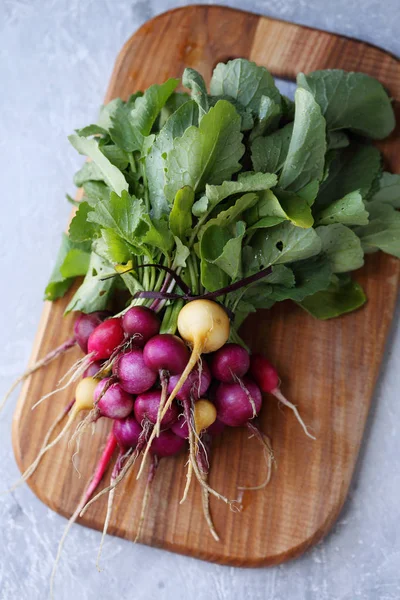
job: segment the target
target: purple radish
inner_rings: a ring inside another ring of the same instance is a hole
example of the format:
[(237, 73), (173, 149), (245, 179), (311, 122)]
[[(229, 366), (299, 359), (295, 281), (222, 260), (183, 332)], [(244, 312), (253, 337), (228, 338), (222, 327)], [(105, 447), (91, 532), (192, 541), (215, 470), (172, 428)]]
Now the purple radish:
[(186, 419), (185, 419), (183, 414), (182, 414), (175, 423), (173, 423), (171, 427), (171, 431), (176, 435), (182, 438), (183, 439), (188, 439), (189, 437), (189, 430)]
[(110, 315), (110, 313), (106, 311), (98, 311), (88, 314), (82, 313), (76, 318), (74, 326), (74, 335), (77, 343), (83, 352), (87, 354), (88, 348), (88, 341), (91, 334), (97, 327), (100, 324), (106, 320)]
[(96, 377), (96, 376), (102, 368), (103, 366), (103, 362), (99, 361), (93, 361), (88, 367), (83, 374), (83, 378), (88, 377)]
[(113, 383), (112, 378), (105, 378), (98, 383), (94, 393), (94, 401), (99, 416), (115, 419), (122, 419), (128, 416), (132, 411), (134, 407), (134, 400), (132, 396), (122, 388), (119, 383)]
[[(147, 421), (152, 425), (156, 425), (158, 417), (161, 398), (161, 392), (158, 390), (150, 390), (137, 396), (134, 405), (134, 411), (135, 417), (140, 424)], [(178, 408), (174, 402), (169, 408), (160, 423), (161, 428), (166, 429), (170, 427), (178, 418)]]
[(177, 454), (182, 451), (186, 444), (184, 439), (175, 435), (171, 430), (161, 431), (160, 435), (153, 440), (150, 448), (150, 452), (160, 458), (172, 456)]
[(113, 432), (116, 439), (121, 449), (126, 450), (130, 448), (135, 448), (143, 431), (142, 427), (140, 425), (133, 416), (129, 416), (123, 419), (114, 420), (113, 427)]
[[(210, 370), (206, 362), (202, 361), (201, 366), (197, 365), (191, 372), (182, 386), (176, 396), (178, 400), (183, 400), (190, 399), (197, 400), (203, 396), (207, 391), (211, 383), (211, 375)], [(171, 376), (168, 387), (168, 392), (171, 393), (178, 381), (180, 376), (176, 375), (177, 376)]]
[(210, 366), (213, 377), (217, 379), (218, 381), (226, 383), (232, 383), (244, 377), (248, 371), (250, 366), (250, 356), (246, 349), (237, 344), (231, 343), (230, 344), (226, 344), (213, 355)]
[(124, 330), (128, 337), (133, 337), (135, 345), (142, 348), (152, 337), (158, 334), (160, 327), (160, 320), (154, 311), (148, 308), (140, 306), (136, 306), (129, 309), (122, 317), (122, 325)]
[(234, 427), (238, 427), (246, 425), (248, 421), (258, 414), (261, 408), (262, 402), (262, 397), (260, 389), (252, 380), (246, 378), (240, 383), (220, 383), (215, 392), (215, 403), (217, 410), (217, 415), (219, 420), (226, 425)]
[(135, 349), (120, 355), (113, 366), (113, 372), (117, 377), (122, 388), (126, 391), (133, 394), (140, 394), (152, 388), (157, 379), (157, 373), (147, 367), (144, 361), (142, 349)]
[(159, 334), (150, 339), (146, 344), (143, 351), (143, 358), (146, 366), (159, 375), (161, 386), (161, 397), (159, 403), (157, 420), (155, 424), (156, 434), (159, 434), (161, 415), (167, 396), (169, 380), (171, 375), (178, 375), (184, 370), (189, 359), (189, 352), (187, 347), (183, 341), (177, 336), (170, 334)]

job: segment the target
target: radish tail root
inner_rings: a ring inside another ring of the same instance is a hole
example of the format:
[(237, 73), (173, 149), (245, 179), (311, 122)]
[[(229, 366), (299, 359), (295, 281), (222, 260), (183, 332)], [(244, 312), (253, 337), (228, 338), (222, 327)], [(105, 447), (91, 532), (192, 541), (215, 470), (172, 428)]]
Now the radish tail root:
[(130, 456), (128, 452), (124, 457), (129, 457), (119, 474), (116, 478), (114, 482), (105, 488), (95, 496), (83, 507), (79, 516), (83, 516), (84, 514), (91, 504), (98, 500), (101, 496), (115, 488), (125, 476), (129, 470), (134, 464), (136, 461), (146, 442), (146, 438), (144, 435), (139, 441), (135, 449)]
[(123, 457), (123, 453), (121, 450), (119, 456), (114, 466), (111, 476), (110, 481), (110, 485), (112, 488), (109, 493), (108, 497), (106, 517), (104, 523), (101, 540), (97, 556), (96, 565), (99, 572), (101, 572), (100, 565), (100, 561), (103, 547), (109, 524), (111, 517), (113, 505), (115, 494), (115, 487), (112, 486), (119, 473), (121, 469)]
[(54, 563), (50, 580), (50, 597), (54, 599), (54, 586), (55, 576), (62, 552), (64, 544), (70, 529), (77, 519), (83, 507), (88, 501), (98, 486), (107, 468), (117, 445), (117, 441), (112, 432), (111, 432), (108, 437), (106, 444), (101, 457), (97, 465), (94, 475), (82, 496), (81, 501), (68, 522), (58, 546), (56, 558)]
[[(192, 479), (193, 472), (193, 468), (189, 453), (187, 465), (187, 469), (186, 482), (184, 491), (181, 501), (180, 499), (180, 504), (182, 504), (186, 501), (190, 487)], [(193, 428), (193, 402), (188, 400), (183, 402), (184, 414), (186, 422), (187, 422), (189, 431)], [(189, 440), (190, 443), (190, 437)]]
[(278, 400), (280, 402), (284, 405), (291, 409), (295, 415), (296, 418), (305, 432), (306, 436), (314, 440), (317, 438), (311, 434), (308, 429), (301, 417), (298, 410), (296, 406), (285, 398), (278, 387), (270, 393), (272, 393)]
[(276, 467), (276, 462), (270, 439), (267, 435), (262, 432), (258, 427), (249, 421), (246, 425), (251, 433), (262, 446), (265, 459), (267, 467), (267, 475), (265, 480), (260, 485), (254, 486), (238, 486), (237, 490), (244, 491), (254, 491), (263, 489), (269, 484), (272, 474), (272, 466), (275, 465)]
[(154, 434), (158, 437), (160, 433), (160, 428), (162, 417), (162, 413), (165, 403), (167, 399), (168, 387), (169, 379), (169, 375), (163, 368), (160, 372), (161, 392), (161, 396), (159, 405), (158, 410), (156, 425), (155, 424), (156, 434)]
[(152, 483), (154, 479), (158, 465), (159, 459), (155, 456), (151, 456), (151, 462), (149, 468), (148, 475), (141, 508), (141, 513), (139, 519), (138, 527), (136, 536), (133, 543), (137, 543), (141, 535), (146, 513), (148, 504), (150, 499)]
[[(47, 432), (42, 445), (34, 461), (25, 471), (20, 478), (7, 492), (10, 492), (14, 491), (29, 479), (36, 470), (44, 454), (60, 441), (60, 440), (65, 434), (71, 426), (75, 414), (73, 407), (75, 400), (72, 400), (60, 413)], [(53, 441), (49, 441), (55, 429), (65, 417), (69, 412), (69, 416), (66, 424), (57, 437)]]
[(256, 405), (255, 404), (254, 400), (249, 391), (242, 380), (234, 374), (234, 381), (239, 384), (242, 389), (246, 394), (251, 405), (253, 413), (252, 418), (256, 417), (257, 413)]
[[(42, 397), (32, 406), (32, 410), (36, 408), (39, 405), (45, 400), (51, 397), (57, 393), (64, 390), (81, 377), (86, 369), (89, 367), (92, 362), (92, 355), (87, 355), (76, 362), (59, 381), (55, 389)], [(64, 380), (69, 378), (65, 384), (61, 385)]]
[(79, 453), (80, 445), (80, 441), (83, 434), (86, 430), (89, 425), (95, 423), (99, 417), (99, 412), (96, 408), (91, 410), (87, 416), (82, 420), (78, 424), (75, 430), (68, 443), (68, 446), (71, 446), (75, 441), (75, 451), (72, 457), (72, 462), (74, 467), (80, 478), (80, 473), (77, 467), (76, 463), (76, 459)]
[(222, 495), (211, 487), (209, 485), (203, 478), (198, 465), (196, 457), (197, 450), (196, 435), (194, 429), (194, 425), (191, 410), (191, 406), (189, 401), (184, 401), (183, 403), (185, 415), (188, 425), (189, 431), (189, 456), (193, 471), (202, 489), (207, 491), (230, 506), (231, 510), (237, 511), (240, 509), (236, 500), (231, 500)]
[[(205, 433), (205, 441), (202, 446), (198, 451), (197, 456), (199, 467), (203, 480), (207, 483), (209, 467), (208, 453), (211, 451), (211, 436)], [(202, 502), (203, 514), (211, 534), (218, 543), (220, 539), (214, 525), (210, 510), (210, 499), (208, 490), (204, 489), (201, 490), (202, 494)]]
[(76, 341), (75, 338), (71, 338), (62, 344), (57, 348), (48, 353), (47, 355), (35, 363), (30, 367), (15, 380), (3, 398), (0, 403), (0, 414), (3, 409), (8, 399), (15, 389), (21, 383), (31, 375), (43, 367), (51, 363), (54, 359), (63, 354), (76, 345)]

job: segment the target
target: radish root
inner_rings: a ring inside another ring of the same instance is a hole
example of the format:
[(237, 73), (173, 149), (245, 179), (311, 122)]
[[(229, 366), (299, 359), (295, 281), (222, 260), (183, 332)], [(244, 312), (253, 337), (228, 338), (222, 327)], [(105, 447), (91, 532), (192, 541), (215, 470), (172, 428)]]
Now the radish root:
[(147, 479), (146, 485), (142, 502), (141, 511), (141, 515), (140, 513), (138, 528), (134, 543), (137, 543), (140, 538), (142, 530), (147, 508), (150, 499), (151, 493), (151, 486), (155, 476), (158, 465), (159, 460), (156, 456), (152, 456)]
[(54, 359), (63, 354), (75, 346), (76, 342), (75, 338), (71, 338), (55, 349), (50, 352), (44, 357), (35, 363), (30, 367), (15, 380), (3, 398), (0, 403), (0, 414), (3, 409), (8, 399), (19, 384), (21, 383), (31, 375), (43, 367), (51, 363)]
[[(108, 496), (106, 517), (104, 523), (101, 540), (97, 556), (96, 565), (99, 572), (101, 572), (100, 563), (101, 556), (103, 547), (109, 524), (111, 517), (115, 494), (115, 486), (110, 491)], [(124, 456), (123, 452), (121, 450), (113, 469), (110, 480), (110, 485), (112, 486), (121, 469)]]
[(160, 401), (158, 409), (157, 418), (155, 426), (155, 431), (156, 429), (155, 435), (158, 437), (160, 433), (160, 429), (162, 418), (162, 413), (167, 397), (168, 392), (169, 374), (164, 369), (160, 370), (161, 394)]
[[(90, 354), (78, 360), (64, 375), (59, 381), (55, 389), (42, 397), (32, 406), (32, 410), (36, 408), (39, 405), (45, 400), (51, 397), (57, 393), (66, 389), (73, 383), (82, 376), (85, 371), (90, 365), (92, 361), (93, 356), (94, 355)], [(61, 384), (68, 376), (69, 378), (65, 384), (60, 387)]]
[(271, 392), (278, 400), (280, 402), (284, 405), (291, 409), (295, 415), (296, 418), (305, 432), (306, 436), (316, 441), (316, 437), (311, 434), (308, 429), (301, 417), (299, 412), (296, 406), (284, 397), (279, 388), (278, 387)]
[(83, 506), (86, 504), (98, 486), (107, 468), (117, 445), (117, 442), (112, 431), (108, 437), (104, 450), (95, 470), (93, 477), (84, 492), (76, 510), (74, 512), (68, 522), (58, 546), (57, 552), (50, 579), (50, 597), (54, 599), (54, 593), (53, 595), (55, 577), (65, 541), (72, 526), (78, 518)]
[(80, 516), (83, 516), (91, 504), (98, 500), (101, 496), (115, 488), (125, 476), (129, 469), (133, 466), (137, 459), (146, 442), (145, 435), (139, 441), (134, 451), (129, 455), (129, 450), (125, 457), (130, 456), (127, 461), (116, 478), (115, 478), (114, 482), (105, 488), (95, 496), (85, 505), (81, 511)]
[(73, 408), (75, 400), (72, 400), (60, 413), (48, 430), (45, 437), (41, 448), (35, 460), (26, 470), (18, 481), (8, 490), (4, 493), (13, 492), (30, 478), (37, 468), (43, 455), (54, 445), (62, 438), (61, 434), (65, 433), (65, 426), (63, 429), (53, 442), (49, 442), (50, 439), (56, 428), (65, 417)]

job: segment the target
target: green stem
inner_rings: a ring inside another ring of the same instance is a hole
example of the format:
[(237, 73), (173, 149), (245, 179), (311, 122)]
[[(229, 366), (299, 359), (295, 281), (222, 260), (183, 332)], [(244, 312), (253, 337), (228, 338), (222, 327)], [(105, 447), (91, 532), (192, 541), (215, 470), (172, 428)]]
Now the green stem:
[(250, 352), (250, 349), (240, 336), (233, 325), (231, 325), (230, 331), (230, 335), (229, 340), (230, 342), (238, 344)]
[(177, 329), (177, 321), (179, 313), (184, 305), (184, 300), (176, 300), (166, 308), (163, 319), (161, 324), (160, 333), (166, 333), (175, 334)]

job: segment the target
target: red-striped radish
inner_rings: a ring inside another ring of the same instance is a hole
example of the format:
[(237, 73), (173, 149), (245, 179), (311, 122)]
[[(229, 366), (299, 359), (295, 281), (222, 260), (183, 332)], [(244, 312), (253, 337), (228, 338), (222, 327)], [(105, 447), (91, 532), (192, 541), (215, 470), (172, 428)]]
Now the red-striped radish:
[(122, 344), (125, 338), (125, 333), (122, 326), (122, 322), (120, 318), (112, 318), (105, 321), (96, 327), (89, 336), (87, 344), (88, 350), (88, 354), (95, 360), (109, 359), (112, 355)]

